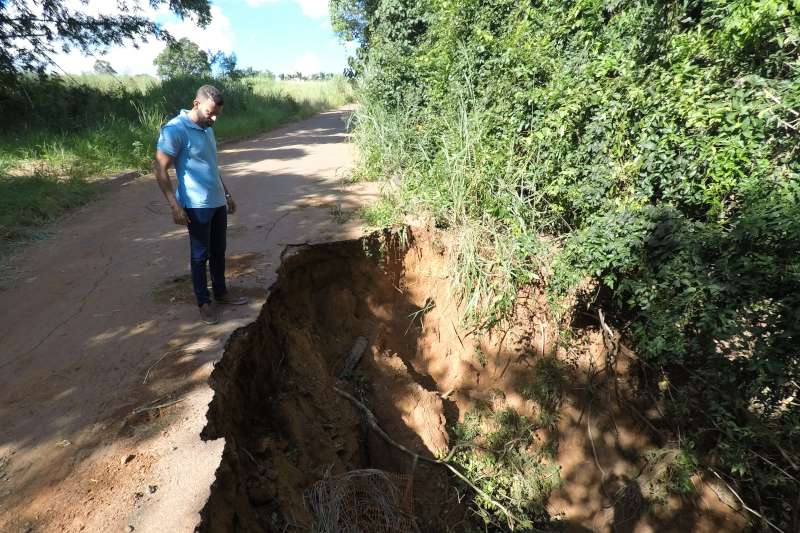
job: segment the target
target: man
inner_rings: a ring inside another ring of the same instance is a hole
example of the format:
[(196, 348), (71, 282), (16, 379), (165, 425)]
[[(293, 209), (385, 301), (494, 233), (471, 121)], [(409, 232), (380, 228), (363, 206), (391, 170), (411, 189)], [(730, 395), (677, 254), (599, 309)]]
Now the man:
[[(183, 110), (162, 128), (157, 144), (156, 160), (154, 165), (155, 177), (170, 206), (175, 224), (187, 226), (190, 239), (191, 255), (191, 277), (201, 320), (207, 324), (216, 324), (218, 320), (211, 306), (211, 296), (207, 287), (206, 266), (208, 262), (214, 300), (219, 303), (238, 305), (246, 303), (248, 299), (228, 294), (225, 281), (225, 260), (227, 215), (236, 213), (236, 204), (221, 178), (218, 167), (215, 136), (211, 127), (220, 115), (223, 105), (223, 95), (214, 87), (205, 85), (198, 90), (191, 110)], [(174, 164), (178, 181), (177, 193), (174, 191), (167, 169)]]

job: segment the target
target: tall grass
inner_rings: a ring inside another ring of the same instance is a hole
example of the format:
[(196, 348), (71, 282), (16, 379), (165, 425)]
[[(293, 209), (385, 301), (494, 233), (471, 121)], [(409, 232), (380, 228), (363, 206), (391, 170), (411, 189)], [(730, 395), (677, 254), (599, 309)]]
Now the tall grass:
[(63, 215), (66, 210), (91, 200), (97, 190), (91, 181), (124, 170), (150, 171), (158, 133), (163, 124), (182, 109), (190, 107), (197, 88), (205, 83), (217, 86), (225, 96), (224, 114), (214, 129), (218, 141), (235, 139), (309, 117), (318, 112), (353, 102), (352, 86), (342, 76), (318, 82), (277, 81), (269, 76), (259, 76), (242, 80), (184, 77), (161, 81), (148, 76), (87, 75), (62, 77), (61, 76), (21, 76), (15, 85), (0, 87), (0, 156), (0, 251), (41, 234), (34, 230)]
[(97, 187), (83, 179), (75, 178), (61, 179), (54, 175), (34, 171), (33, 175), (18, 177), (0, 177), (0, 251), (6, 252), (15, 244), (37, 239), (45, 235), (41, 228), (65, 215), (69, 210), (91, 201), (97, 192)]
[[(537, 211), (530, 207), (531, 197), (520, 194), (526, 166), (515, 153), (503, 158), (497, 158), (497, 145), (486, 143), (485, 108), (467, 89), (460, 93), (450, 109), (423, 122), (419, 120), (420, 110), (408, 105), (390, 107), (368, 95), (366, 89), (375, 74), (369, 71), (358, 91), (361, 105), (354, 113), (354, 138), (361, 154), (354, 173), (362, 179), (381, 179), (392, 175), (401, 180), (401, 188), (394, 193), (387, 192), (373, 205), (362, 209), (362, 218), (375, 225), (399, 224), (407, 213), (421, 219), (434, 218), (437, 226), (448, 229), (455, 237), (450, 265), (454, 292), (464, 299), (466, 319), (480, 328), (490, 328), (509, 315), (519, 286), (539, 279), (539, 262), (546, 253), (547, 246), (539, 235), (535, 224)], [(502, 212), (485, 210), (482, 206), (486, 197), (503, 197)], [(502, 223), (501, 217), (515, 221), (511, 225)]]
[(161, 82), (148, 76), (83, 75), (56, 79), (27, 77), (21, 79), (18, 87), (4, 88), (0, 100), (0, 111), (6, 119), (0, 125), (0, 164), (7, 169), (37, 163), (74, 177), (95, 176), (118, 170), (148, 170), (152, 162), (158, 131), (163, 124), (182, 109), (190, 107), (197, 87), (206, 83), (218, 86), (225, 96), (224, 116), (215, 127), (216, 138), (222, 141), (273, 128), (353, 101), (353, 92), (348, 82), (342, 78), (308, 82), (278, 81), (266, 75), (238, 81), (200, 77), (182, 77)]

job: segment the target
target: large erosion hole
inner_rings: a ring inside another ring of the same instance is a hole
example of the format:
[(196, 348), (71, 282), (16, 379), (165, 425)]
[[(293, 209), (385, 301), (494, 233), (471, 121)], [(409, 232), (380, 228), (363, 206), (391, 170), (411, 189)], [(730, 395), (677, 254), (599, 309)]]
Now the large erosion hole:
[[(211, 533), (314, 531), (315, 527), (304, 503), (304, 493), (322, 480), (369, 468), (412, 477), (414, 527), (425, 532), (507, 531), (504, 517), (440, 465), (417, 461), (389, 445), (366, 422), (358, 408), (335, 392), (336, 387), (359, 399), (375, 416), (378, 425), (395, 442), (426, 458), (440, 457), (458, 444), (469, 450), (454, 459), (467, 475), (508, 506), (521, 493), (525, 504), (516, 510), (536, 521), (527, 528), (518, 523), (516, 530), (707, 532), (740, 531), (745, 523), (713, 478), (691, 477), (696, 490), (675, 497), (662, 489), (688, 472), (680, 469), (678, 450), (662, 444), (670, 426), (658, 408), (640, 397), (636, 361), (616, 357), (615, 340), (605, 337), (600, 325), (554, 316), (541, 289), (518, 293), (512, 328), (485, 335), (466, 332), (459, 325), (464, 310), (450, 292), (447, 235), (431, 230), (408, 230), (405, 246), (396, 234), (386, 233), (354, 241), (286, 247), (276, 280), (256, 322), (233, 333), (209, 380), (214, 391), (203, 439), (226, 438), (223, 456), (197, 531)], [(367, 348), (354, 370), (344, 372), (348, 353), (359, 342)], [(355, 530), (388, 531), (393, 529), (362, 527)], [(582, 310), (574, 317), (592, 317)]]
[[(410, 290), (403, 272), (407, 251), (391, 236), (377, 236), (370, 239), (311, 246), (288, 247), (284, 252), (278, 278), (256, 322), (233, 333), (210, 379), (215, 392), (203, 438), (226, 438), (224, 454), (210, 498), (202, 514), (201, 532), (284, 531), (288, 525), (311, 529), (311, 522), (303, 503), (303, 493), (324, 476), (325, 469), (331, 465), (334, 474), (369, 468), (413, 475), (414, 514), (422, 523), (457, 524), (465, 516), (456, 496), (448, 492), (449, 478), (439, 466), (413, 462), (410, 457), (394, 449), (364, 425), (358, 409), (333, 391), (336, 386), (363, 400), (392, 439), (426, 458), (448, 449), (446, 425), (458, 419), (458, 409), (452, 400), (441, 399), (439, 384), (427, 369), (414, 368), (413, 362), (419, 362), (420, 341), (425, 333), (425, 315), (433, 308), (430, 286)], [(342, 377), (346, 355), (360, 336), (366, 339), (368, 347), (356, 369)]]

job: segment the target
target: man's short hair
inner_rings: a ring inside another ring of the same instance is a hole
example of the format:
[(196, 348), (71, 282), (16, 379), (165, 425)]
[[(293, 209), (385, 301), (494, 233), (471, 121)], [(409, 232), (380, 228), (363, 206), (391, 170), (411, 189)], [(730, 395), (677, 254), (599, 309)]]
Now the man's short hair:
[(214, 101), (217, 106), (223, 106), (224, 103), (222, 94), (219, 90), (214, 87), (210, 85), (204, 85), (198, 89), (196, 96), (196, 100), (202, 102), (210, 99)]

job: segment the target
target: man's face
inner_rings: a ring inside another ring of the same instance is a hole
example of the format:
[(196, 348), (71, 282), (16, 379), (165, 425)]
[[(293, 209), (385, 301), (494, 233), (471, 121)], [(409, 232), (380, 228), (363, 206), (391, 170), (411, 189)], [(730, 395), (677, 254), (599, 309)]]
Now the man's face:
[(218, 106), (211, 98), (204, 101), (194, 100), (194, 107), (197, 109), (198, 125), (204, 128), (213, 126), (221, 112), (223, 106)]

